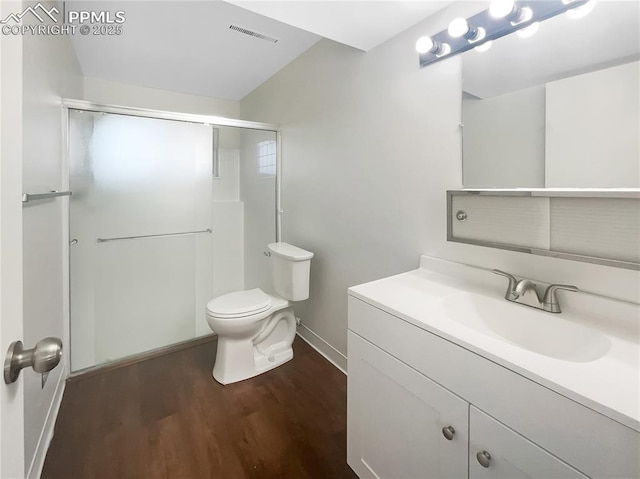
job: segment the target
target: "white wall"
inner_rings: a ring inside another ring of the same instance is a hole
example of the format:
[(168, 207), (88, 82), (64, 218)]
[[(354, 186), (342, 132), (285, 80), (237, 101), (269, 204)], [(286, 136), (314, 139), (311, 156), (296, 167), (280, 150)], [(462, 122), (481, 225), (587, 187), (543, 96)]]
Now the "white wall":
[[(23, 43), (23, 192), (38, 193), (65, 187), (62, 173), (63, 155), (61, 97), (82, 97), (81, 71), (67, 36), (38, 36), (24, 35)], [(66, 266), (63, 254), (66, 235), (63, 226), (67, 199), (55, 199), (24, 205), (23, 212), (24, 336), (25, 347), (32, 347), (39, 340), (48, 336), (65, 338), (63, 272)], [(36, 476), (44, 458), (52, 424), (44, 425), (59, 382), (64, 379), (64, 367), (58, 367), (52, 371), (43, 390), (40, 376), (29, 370), (23, 371), (25, 423), (25, 470)]]
[(347, 288), (353, 285), (415, 268), (421, 253), (481, 266), (501, 269), (542, 281), (577, 284), (583, 289), (635, 301), (639, 300), (640, 282), (638, 272), (481, 247), (446, 242), (446, 190), (462, 187), (460, 122), (461, 102), (460, 56), (420, 69), (414, 47), (417, 37), (445, 29), (452, 17), (467, 14), (469, 5), (455, 5), (365, 54), (331, 41), (321, 41), (241, 101), (242, 118), (281, 124), (282, 131), (283, 175), (283, 240), (312, 251), (316, 254), (311, 264), (311, 298), (295, 307), (304, 324), (342, 354), (346, 354)]
[(213, 115), (231, 118), (239, 118), (239, 102), (156, 89), (134, 86), (91, 77), (84, 77), (84, 99), (97, 103), (171, 111), (196, 114)]
[[(280, 124), (282, 129), (283, 181), (283, 240), (313, 252), (311, 267), (310, 299), (296, 306), (296, 313), (305, 325), (342, 353), (346, 354), (346, 290), (348, 286), (415, 268), (421, 254), (444, 238), (445, 188), (460, 187), (461, 180), (459, 132), (461, 79), (458, 58), (420, 70), (414, 44), (425, 29), (414, 28), (366, 53), (326, 40), (321, 41), (241, 102), (241, 117)], [(436, 15), (436, 22), (446, 26), (445, 20)]]

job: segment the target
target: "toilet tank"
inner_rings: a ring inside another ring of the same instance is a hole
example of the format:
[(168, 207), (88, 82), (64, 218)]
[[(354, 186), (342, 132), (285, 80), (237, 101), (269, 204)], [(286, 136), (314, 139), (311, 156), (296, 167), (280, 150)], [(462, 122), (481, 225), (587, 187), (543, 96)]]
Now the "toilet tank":
[(309, 298), (309, 286), (310, 264), (313, 253), (283, 242), (268, 244), (268, 248), (271, 254), (270, 259), (271, 272), (274, 290), (277, 294), (286, 299), (292, 301), (300, 301)]

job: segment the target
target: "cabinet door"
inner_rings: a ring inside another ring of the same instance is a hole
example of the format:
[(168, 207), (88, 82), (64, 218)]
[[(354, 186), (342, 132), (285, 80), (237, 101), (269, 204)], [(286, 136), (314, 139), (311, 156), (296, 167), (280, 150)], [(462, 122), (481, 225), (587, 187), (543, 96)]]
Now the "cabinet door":
[(521, 478), (542, 479), (587, 479), (585, 476), (567, 464), (481, 411), (471, 405), (470, 413), (469, 479), (517, 479)]
[[(468, 467), (468, 403), (354, 333), (348, 332), (349, 359), (348, 376), (348, 462), (361, 479), (372, 477), (381, 479), (456, 478), (466, 478)], [(443, 428), (450, 428), (447, 432), (448, 440), (443, 432)]]

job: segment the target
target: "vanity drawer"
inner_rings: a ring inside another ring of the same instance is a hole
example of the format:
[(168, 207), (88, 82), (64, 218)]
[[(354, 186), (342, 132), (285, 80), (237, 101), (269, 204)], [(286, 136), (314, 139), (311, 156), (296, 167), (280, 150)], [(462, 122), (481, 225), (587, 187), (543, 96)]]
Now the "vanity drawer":
[(547, 451), (555, 455), (590, 477), (607, 479), (640, 477), (640, 433), (613, 420), (452, 342), (422, 329), (354, 297), (349, 295), (349, 329), (366, 339), (516, 431)]

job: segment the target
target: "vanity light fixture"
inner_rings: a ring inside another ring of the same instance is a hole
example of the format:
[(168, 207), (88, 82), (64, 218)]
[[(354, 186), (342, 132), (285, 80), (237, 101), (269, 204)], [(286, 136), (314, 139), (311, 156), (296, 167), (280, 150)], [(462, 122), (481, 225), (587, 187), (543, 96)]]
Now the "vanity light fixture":
[(480, 52), (484, 52), (488, 51), (491, 47), (493, 43), (493, 41), (488, 41), (474, 48), (476, 51)]
[(427, 53), (435, 55), (436, 57), (440, 57), (448, 54), (452, 50), (448, 44), (436, 42), (431, 38), (427, 36), (423, 36), (417, 40), (415, 47), (417, 52), (421, 54), (427, 54)]
[[(507, 18), (513, 26), (530, 20), (533, 14), (531, 7), (522, 6), (514, 0), (492, 0), (489, 9), (489, 13), (491, 17), (498, 19)], [(567, 2), (562, 1), (566, 6)]]
[(416, 49), (419, 54), (420, 67), (423, 67), (443, 59), (474, 48), (480, 51), (487, 51), (491, 41), (514, 32), (526, 29), (520, 36), (531, 36), (538, 28), (533, 25), (565, 12), (577, 14), (582, 8), (589, 9), (585, 14), (593, 8), (593, 0), (492, 0), (488, 9), (466, 19), (462, 18), (457, 18), (452, 21), (447, 29), (431, 36), (421, 37), (416, 43)]
[(486, 31), (481, 27), (476, 27), (469, 24), (466, 19), (460, 17), (453, 20), (450, 24), (447, 31), (452, 38), (458, 38), (463, 37), (470, 42), (476, 42), (482, 40), (486, 35)]
[(522, 29), (517, 31), (516, 34), (521, 38), (527, 38), (531, 37), (538, 31), (540, 24), (539, 22), (535, 22)]

